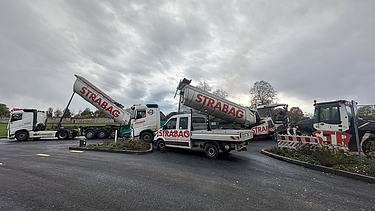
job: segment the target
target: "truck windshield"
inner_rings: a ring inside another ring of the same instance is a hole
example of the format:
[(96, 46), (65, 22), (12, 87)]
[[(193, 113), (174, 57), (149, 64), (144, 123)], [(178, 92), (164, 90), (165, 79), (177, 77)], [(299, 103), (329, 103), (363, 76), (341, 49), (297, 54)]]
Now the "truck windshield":
[(22, 113), (16, 113), (12, 115), (11, 119), (12, 123), (14, 121), (22, 120)]
[(339, 105), (337, 104), (330, 104), (326, 105), (318, 105), (315, 107), (314, 118), (314, 123), (323, 122), (330, 124), (339, 124), (341, 123), (340, 118)]
[(163, 129), (176, 129), (176, 126), (177, 118), (172, 118), (174, 119), (170, 119), (163, 127)]

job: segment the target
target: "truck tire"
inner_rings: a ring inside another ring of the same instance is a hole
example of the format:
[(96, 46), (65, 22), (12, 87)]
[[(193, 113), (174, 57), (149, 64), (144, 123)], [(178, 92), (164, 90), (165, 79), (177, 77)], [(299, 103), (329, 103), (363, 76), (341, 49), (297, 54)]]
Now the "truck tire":
[(86, 139), (92, 139), (96, 136), (95, 135), (94, 131), (90, 130), (86, 131), (85, 130), (85, 135)]
[(371, 138), (366, 140), (365, 140), (362, 145), (362, 150), (366, 156), (370, 157), (371, 158), (375, 158), (375, 138)]
[(58, 131), (58, 132), (57, 136), (59, 140), (65, 140), (69, 138), (68, 133), (69, 132), (63, 131)]
[(97, 137), (100, 139), (104, 139), (108, 137), (108, 135), (106, 131), (105, 130), (101, 130), (97, 133)]
[(141, 135), (141, 140), (142, 140), (146, 143), (151, 143), (153, 139), (153, 134), (150, 132), (143, 132)]
[(163, 140), (158, 140), (156, 144), (157, 149), (161, 151), (164, 151), (166, 147), (165, 148), (165, 144)]
[(207, 144), (205, 148), (205, 152), (207, 157), (210, 158), (214, 159), (217, 158), (218, 154), (219, 154), (219, 150), (218, 147), (214, 144), (210, 143), (208, 144)]
[(24, 131), (20, 131), (18, 132), (17, 132), (15, 136), (18, 141), (24, 141), (28, 140), (29, 135), (28, 132)]
[(116, 130), (111, 130), (109, 133), (109, 138), (111, 139), (115, 139)]

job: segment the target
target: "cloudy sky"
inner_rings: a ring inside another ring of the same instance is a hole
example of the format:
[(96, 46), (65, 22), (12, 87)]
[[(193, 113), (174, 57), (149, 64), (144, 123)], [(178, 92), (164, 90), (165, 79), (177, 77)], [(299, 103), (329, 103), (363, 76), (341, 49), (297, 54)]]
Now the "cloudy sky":
[[(185, 77), (192, 80), (193, 86), (204, 80), (214, 89), (224, 89), (232, 101), (249, 106), (249, 91), (255, 82), (262, 80), (269, 82), (278, 92), (278, 103), (288, 103), (290, 108), (296, 106), (301, 108), (303, 112), (313, 112), (312, 100), (324, 101), (342, 99), (353, 99), (362, 104), (375, 104), (375, 0), (359, 1), (288, 0), (284, 1), (268, 0), (229, 1), (225, 0), (165, 0), (135, 1), (113, 0), (109, 1), (79, 0), (50, 1), (44, 0), (2, 0), (0, 4), (0, 103), (6, 104), (9, 108), (18, 107), (36, 108), (46, 110), (50, 107), (64, 109), (71, 96), (76, 74), (84, 77), (101, 89), (114, 99), (127, 107), (135, 104), (158, 103), (165, 114), (177, 110), (177, 99), (173, 98), (178, 81)], [(86, 108), (97, 110), (76, 94), (70, 108), (77, 112)]]

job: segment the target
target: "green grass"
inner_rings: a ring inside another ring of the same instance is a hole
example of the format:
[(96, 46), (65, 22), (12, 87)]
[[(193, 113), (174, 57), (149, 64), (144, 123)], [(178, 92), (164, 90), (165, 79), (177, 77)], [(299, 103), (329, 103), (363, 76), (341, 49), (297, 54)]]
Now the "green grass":
[[(77, 126), (75, 127), (84, 126), (97, 126), (114, 125), (118, 125), (120, 124), (110, 123), (112, 124), (104, 123), (68, 123), (64, 124), (63, 122), (62, 127), (72, 127)], [(0, 123), (0, 138), (6, 138), (7, 136), (7, 124), (9, 123)], [(57, 126), (57, 124), (47, 124), (48, 128), (47, 127), (48, 131), (52, 126)]]
[(338, 150), (331, 150), (325, 147), (313, 149), (303, 148), (300, 150), (293, 151), (288, 149), (276, 149), (278, 148), (267, 149), (266, 151), (282, 156), (302, 161), (313, 164), (318, 165), (329, 167), (340, 170), (352, 172), (374, 177), (375, 177), (375, 160), (365, 156), (362, 156), (362, 161), (363, 165), (361, 167), (358, 156), (342, 152)]
[(7, 137), (7, 123), (0, 123), (0, 138), (3, 137), (1, 138)]
[(100, 143), (95, 144), (91, 144), (86, 146), (87, 148), (100, 149), (107, 149), (112, 150), (110, 149), (125, 150), (131, 150), (138, 151), (149, 150), (150, 148), (150, 144), (146, 143), (145, 143), (142, 141), (134, 141), (124, 138), (119, 138), (117, 143), (113, 143), (109, 140), (103, 140), (103, 144), (98, 144)]

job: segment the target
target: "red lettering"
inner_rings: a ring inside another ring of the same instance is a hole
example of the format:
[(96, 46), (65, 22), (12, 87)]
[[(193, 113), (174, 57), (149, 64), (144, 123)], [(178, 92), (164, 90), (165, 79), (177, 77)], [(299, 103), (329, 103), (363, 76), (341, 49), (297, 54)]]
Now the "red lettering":
[(215, 100), (210, 98), (208, 98), (209, 100), (207, 104), (207, 106), (211, 106), (213, 109), (214, 106), (213, 105), (215, 102)]
[(202, 94), (197, 94), (197, 99), (195, 101), (199, 103), (200, 102), (202, 101), (201, 96), (202, 98)]
[(228, 111), (229, 106), (226, 104), (224, 104), (223, 107), (222, 112), (227, 113)]
[(90, 99), (95, 100), (96, 96), (96, 94), (92, 93), (89, 98)]
[(218, 102), (217, 103), (214, 108), (215, 110), (217, 108), (220, 112), (221, 110), (221, 102), (220, 101)]
[(183, 131), (179, 131), (178, 137), (183, 137), (184, 136)]
[(323, 139), (320, 135), (322, 134), (322, 131), (316, 131), (312, 133), (314, 136), (318, 138), (319, 143), (323, 143)]
[(87, 89), (87, 93), (86, 95), (87, 97), (93, 92)]
[(326, 140), (331, 144), (332, 144), (331, 136), (336, 134), (335, 133), (334, 131), (323, 131), (323, 134), (329, 134), (329, 136), (326, 136)]
[(108, 104), (108, 103), (104, 101), (101, 106), (103, 109), (106, 109), (106, 107)]
[(233, 114), (231, 115), (235, 116), (235, 108), (233, 106), (228, 113), (229, 114)]
[(237, 110), (236, 115), (237, 118), (241, 118), (244, 117), (244, 112), (241, 110)]
[(80, 91), (81, 94), (85, 94), (85, 90), (87, 90), (87, 87), (82, 87)]
[(114, 110), (112, 114), (114, 117), (119, 117), (120, 112), (118, 110)]
[(188, 138), (190, 135), (189, 130), (185, 130), (184, 133), (184, 137)]
[(169, 136), (169, 131), (167, 130), (165, 131), (163, 132), (165, 132), (164, 135), (165, 136)]
[(203, 104), (204, 105), (205, 104), (207, 99), (210, 99), (206, 96), (203, 96), (204, 99)]
[(96, 103), (100, 106), (101, 104), (101, 100), (103, 99), (99, 98), (94, 101)]
[(178, 135), (178, 131), (176, 129), (173, 133), (173, 137), (177, 137)]
[(112, 114), (113, 107), (111, 106), (107, 108), (106, 111), (107, 111)]
[[(343, 143), (347, 146), (348, 146), (348, 143), (351, 137), (351, 135), (347, 133), (343, 132), (337, 132), (336, 134), (337, 140), (337, 144), (339, 145)], [(344, 136), (345, 138), (342, 137)]]

